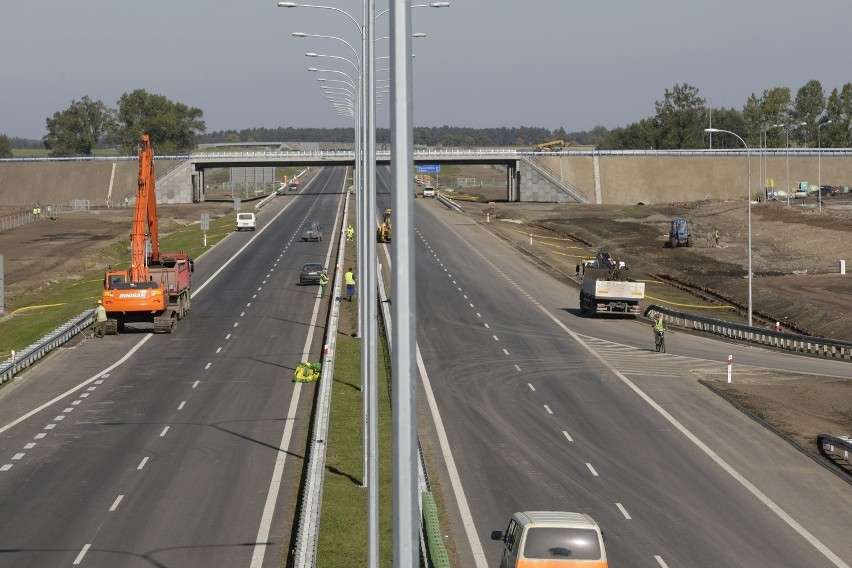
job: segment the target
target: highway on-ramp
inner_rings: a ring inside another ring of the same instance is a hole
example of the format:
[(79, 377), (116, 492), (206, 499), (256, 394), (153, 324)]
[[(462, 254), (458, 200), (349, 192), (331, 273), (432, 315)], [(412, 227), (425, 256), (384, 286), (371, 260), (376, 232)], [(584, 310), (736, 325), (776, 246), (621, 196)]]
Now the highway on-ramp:
[(667, 338), (669, 354), (655, 353), (649, 324), (628, 319), (592, 319), (579, 317), (576, 289), (542, 272), (478, 224), (430, 199), (415, 203), (418, 344), (424, 385), (419, 396), (424, 438), (444, 502), (450, 504), (450, 527), (462, 567), (499, 566), (500, 543), (489, 540), (492, 531), (504, 530), (513, 511), (537, 509), (579, 511), (591, 515), (603, 527), (611, 567), (848, 567), (852, 559), (852, 487), (697, 383), (691, 371), (724, 367), (728, 353), (741, 365), (772, 369), (798, 370), (850, 378), (849, 364), (798, 357), (671, 332)]
[[(345, 169), (325, 167), (297, 196), (278, 197), (260, 211), (257, 231), (235, 233), (197, 260), (191, 311), (170, 336), (138, 332), (87, 340), (51, 355), (0, 393), (0, 567), (82, 566), (93, 567), (278, 567), (287, 547), (313, 387), (291, 382), (299, 361), (319, 359), (323, 305), (316, 286), (298, 286), (298, 271), (304, 262), (328, 263), (334, 234), (339, 229)], [(301, 242), (300, 227), (308, 219), (319, 220), (326, 228), (324, 242)]]

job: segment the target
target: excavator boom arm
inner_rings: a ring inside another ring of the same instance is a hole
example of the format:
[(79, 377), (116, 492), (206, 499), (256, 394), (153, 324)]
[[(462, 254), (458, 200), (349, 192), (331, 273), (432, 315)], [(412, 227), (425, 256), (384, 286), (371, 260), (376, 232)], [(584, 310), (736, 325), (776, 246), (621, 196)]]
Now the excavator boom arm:
[(150, 239), (151, 247), (151, 263), (159, 262), (158, 223), (156, 205), (156, 195), (154, 182), (153, 153), (149, 136), (146, 134), (141, 137), (141, 146), (139, 154), (139, 169), (135, 211), (131, 237), (131, 258), (130, 278), (131, 282), (144, 282), (149, 280), (148, 257), (146, 246), (146, 240)]

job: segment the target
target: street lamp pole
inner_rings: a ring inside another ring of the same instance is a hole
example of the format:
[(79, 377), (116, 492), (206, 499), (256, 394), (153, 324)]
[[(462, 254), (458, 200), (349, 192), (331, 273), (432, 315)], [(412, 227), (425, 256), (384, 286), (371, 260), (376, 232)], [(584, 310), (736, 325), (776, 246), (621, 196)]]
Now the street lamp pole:
[(829, 120), (824, 123), (817, 125), (818, 141), (818, 189), (819, 209), (820, 213), (822, 209), (821, 202), (822, 189), (821, 178), (821, 149), (820, 130), (822, 127), (832, 123), (832, 120)]
[(748, 224), (748, 319), (748, 326), (752, 328), (753, 322), (752, 285), (752, 230), (751, 207), (752, 196), (751, 191), (751, 173), (750, 150), (744, 139), (735, 133), (727, 130), (708, 128), (704, 132), (713, 133), (724, 133), (729, 134), (737, 138), (743, 145), (746, 149), (747, 153), (748, 171), (748, 191), (747, 200), (748, 206), (747, 210)]

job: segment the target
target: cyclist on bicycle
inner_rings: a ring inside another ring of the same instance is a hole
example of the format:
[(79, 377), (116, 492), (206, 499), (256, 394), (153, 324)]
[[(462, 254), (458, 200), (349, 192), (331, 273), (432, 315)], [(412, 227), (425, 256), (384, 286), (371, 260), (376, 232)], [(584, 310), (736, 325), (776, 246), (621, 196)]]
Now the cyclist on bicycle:
[(662, 314), (658, 313), (655, 316), (653, 323), (653, 329), (654, 329), (656, 344), (657, 342), (658, 346), (661, 341), (666, 328), (665, 322)]

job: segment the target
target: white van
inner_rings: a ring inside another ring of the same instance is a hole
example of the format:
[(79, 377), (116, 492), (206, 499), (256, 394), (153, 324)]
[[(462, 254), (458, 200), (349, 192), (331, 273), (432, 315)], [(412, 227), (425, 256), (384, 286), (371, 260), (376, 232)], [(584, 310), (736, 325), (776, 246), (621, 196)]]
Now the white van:
[(424, 198), (428, 198), (427, 197), (435, 198), (436, 195), (434, 187), (428, 185), (424, 187), (423, 186), (422, 195)]
[(513, 515), (505, 532), (495, 531), (492, 535), (492, 540), (500, 540), (503, 544), (500, 564), (500, 568), (534, 568), (546, 566), (548, 568), (608, 568), (603, 534), (595, 521), (589, 515), (573, 512), (543, 511), (518, 512)]
[(256, 227), (256, 218), (254, 213), (238, 213), (236, 221), (236, 231), (249, 230), (254, 231)]

